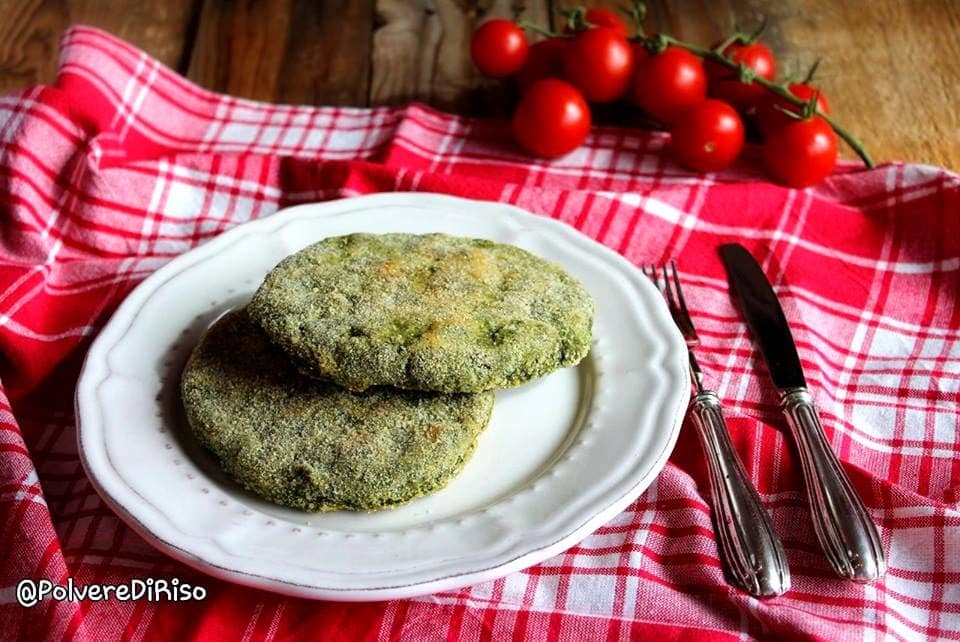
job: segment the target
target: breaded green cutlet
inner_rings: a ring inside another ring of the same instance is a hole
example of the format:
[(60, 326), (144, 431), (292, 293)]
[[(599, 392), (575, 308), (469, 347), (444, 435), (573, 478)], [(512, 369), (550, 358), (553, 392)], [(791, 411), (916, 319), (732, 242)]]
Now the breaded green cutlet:
[(594, 303), (586, 289), (559, 266), (518, 247), (489, 241), (436, 234), (356, 234), (325, 239), (285, 259), (268, 274), (249, 306), (251, 316), (304, 372), (359, 392), (377, 384), (416, 390), (470, 392), (517, 386), (561, 368), (578, 363), (590, 349)]
[(242, 309), (225, 315), (206, 332), (192, 354), (182, 374), (180, 393), (189, 423), (197, 438), (218, 457), (225, 471), (246, 488), (271, 502), (312, 512), (341, 509), (369, 511), (391, 507), (442, 488), (463, 468), (491, 415), (494, 393), (446, 394), (379, 388), (355, 394), (335, 385), (303, 376)]

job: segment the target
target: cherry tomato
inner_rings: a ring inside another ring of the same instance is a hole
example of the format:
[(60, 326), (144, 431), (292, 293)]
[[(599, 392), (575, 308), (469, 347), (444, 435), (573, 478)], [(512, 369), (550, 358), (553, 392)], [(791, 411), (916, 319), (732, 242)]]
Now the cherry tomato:
[(636, 70), (650, 54), (646, 47), (641, 43), (635, 43), (633, 47), (634, 65), (634, 69)]
[[(627, 36), (627, 28), (619, 14), (612, 10), (601, 7), (591, 7), (585, 12), (584, 17), (585, 22), (595, 27), (607, 27), (613, 29), (625, 37)], [(568, 27), (564, 27), (564, 33), (573, 33), (573, 30)]]
[(614, 11), (600, 7), (590, 7), (585, 14), (585, 19), (587, 23), (597, 27), (608, 27), (625, 37), (627, 36), (627, 28), (620, 16)]
[(695, 55), (679, 47), (669, 47), (661, 53), (647, 56), (637, 62), (629, 96), (631, 101), (655, 118), (665, 123), (669, 123), (677, 117), (680, 112), (703, 101), (706, 97), (707, 79), (701, 59)]
[(506, 77), (519, 71), (523, 65), (528, 53), (528, 41), (522, 29), (512, 21), (504, 19), (493, 19), (484, 23), (474, 31), (471, 39), (470, 48), (471, 57), (476, 67), (485, 75), (496, 78)]
[[(746, 84), (740, 81), (738, 72), (712, 61), (706, 66), (709, 80), (709, 92), (711, 96), (728, 102), (741, 110), (750, 110), (765, 95), (766, 89), (755, 83)], [(758, 76), (770, 81), (774, 80), (776, 73), (776, 62), (770, 49), (764, 44), (758, 42), (750, 44), (733, 43), (725, 48), (723, 53), (735, 63), (743, 64), (754, 71)]]
[[(801, 113), (802, 107), (795, 105), (771, 92), (767, 92), (763, 99), (758, 103), (756, 111), (756, 121), (761, 132), (766, 135), (796, 119), (786, 114), (781, 110), (788, 110), (797, 114)], [(817, 109), (826, 114), (830, 113), (829, 105), (825, 97), (813, 86), (802, 83), (790, 83), (787, 88), (793, 95), (805, 101), (810, 101), (815, 94), (819, 94), (817, 98)]]
[(513, 129), (516, 140), (526, 150), (537, 157), (552, 158), (566, 154), (582, 144), (590, 130), (591, 120), (589, 108), (582, 94), (572, 85), (562, 80), (547, 78), (538, 81), (531, 85), (519, 102), (513, 117)]
[(525, 62), (517, 77), (517, 84), (523, 92), (536, 81), (545, 78), (561, 78), (563, 74), (563, 57), (568, 41), (561, 38), (553, 38), (538, 42), (530, 46), (529, 53)]
[(599, 27), (580, 32), (567, 47), (564, 57), (564, 74), (567, 80), (579, 89), (588, 101), (599, 103), (615, 100), (624, 94), (628, 86), (633, 71), (634, 59), (633, 50), (626, 38), (611, 28)]
[(735, 161), (744, 144), (744, 126), (736, 110), (728, 104), (719, 100), (707, 99), (697, 105), (684, 110), (675, 121), (671, 130), (671, 138), (670, 147), (677, 162), (686, 167), (700, 172), (719, 171), (728, 167)]
[(815, 184), (831, 173), (837, 162), (837, 137), (828, 123), (818, 116), (807, 119), (794, 121), (778, 129), (769, 135), (763, 144), (763, 160), (765, 168), (774, 179), (791, 187), (800, 188)]

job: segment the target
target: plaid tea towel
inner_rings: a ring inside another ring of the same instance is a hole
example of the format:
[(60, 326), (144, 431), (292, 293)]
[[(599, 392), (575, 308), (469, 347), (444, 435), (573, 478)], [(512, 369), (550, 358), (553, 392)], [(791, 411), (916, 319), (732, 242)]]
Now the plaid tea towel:
[[(666, 160), (663, 133), (596, 127), (584, 147), (553, 163), (532, 160), (514, 147), (506, 123), (457, 117), (417, 105), (371, 109), (297, 107), (262, 104), (203, 91), (128, 44), (91, 28), (76, 28), (66, 33), (57, 82), (0, 99), (0, 549), (0, 632), (13, 638), (88, 641), (115, 639), (222, 640), (627, 640), (879, 640), (960, 639), (960, 176), (934, 167), (893, 163), (870, 170), (848, 163), (818, 187), (797, 192), (765, 182), (753, 152), (727, 173), (694, 176)], [(383, 191), (427, 191), (505, 202), (566, 222), (638, 264), (677, 258), (703, 346), (698, 352), (708, 379), (725, 402), (733, 440), (785, 544), (794, 586), (784, 597), (758, 602), (724, 582), (709, 510), (705, 466), (694, 433), (685, 428), (666, 469), (634, 504), (580, 544), (539, 565), (484, 584), (410, 600), (362, 604), (327, 603), (288, 598), (215, 580), (162, 555), (129, 529), (95, 494), (78, 461), (72, 399), (80, 365), (91, 340), (130, 289), (165, 262), (239, 224), (291, 205)], [(831, 442), (879, 526), (890, 569), (881, 582), (863, 586), (834, 578), (813, 534), (796, 454), (784, 436), (778, 401), (740, 315), (733, 309), (715, 246), (735, 239), (760, 259), (783, 302)], [(44, 601), (29, 609), (18, 605), (14, 588), (23, 578), (84, 585), (174, 577), (208, 589), (200, 602)]]

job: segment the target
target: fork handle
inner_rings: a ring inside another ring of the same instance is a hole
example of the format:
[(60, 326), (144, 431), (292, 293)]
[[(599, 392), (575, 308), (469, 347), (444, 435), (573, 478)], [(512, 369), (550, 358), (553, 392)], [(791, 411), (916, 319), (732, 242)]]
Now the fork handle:
[(737, 585), (756, 597), (771, 597), (783, 594), (790, 586), (790, 575), (782, 543), (774, 531), (768, 515), (763, 506), (733, 447), (723, 415), (720, 400), (714, 392), (702, 391), (694, 396), (690, 405), (690, 415), (696, 428), (707, 459), (711, 499), (721, 554), (731, 578)]
[(783, 396), (783, 409), (799, 453), (816, 534), (831, 565), (838, 575), (859, 582), (873, 581), (885, 573), (885, 560), (880, 538), (868, 511), (854, 489), (827, 440), (811, 396), (804, 387), (786, 390)]

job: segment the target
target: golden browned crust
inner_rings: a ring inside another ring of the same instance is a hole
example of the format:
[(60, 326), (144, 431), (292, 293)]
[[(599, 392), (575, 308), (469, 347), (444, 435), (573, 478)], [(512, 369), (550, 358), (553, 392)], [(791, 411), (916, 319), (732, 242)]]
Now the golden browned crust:
[(590, 349), (593, 301), (583, 286), (558, 266), (517, 247), (484, 240), (455, 237), (442, 234), (355, 234), (325, 239), (283, 260), (267, 277), (250, 304), (250, 313), (268, 335), (307, 373), (358, 391), (376, 385), (449, 392), (469, 392), (516, 386), (580, 361)]

